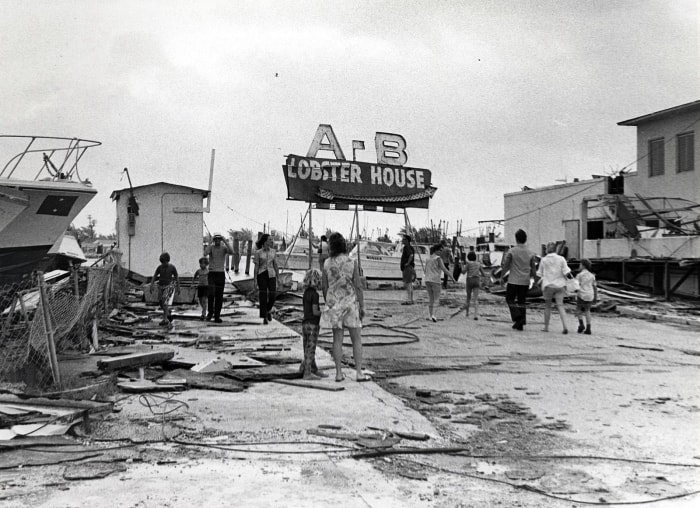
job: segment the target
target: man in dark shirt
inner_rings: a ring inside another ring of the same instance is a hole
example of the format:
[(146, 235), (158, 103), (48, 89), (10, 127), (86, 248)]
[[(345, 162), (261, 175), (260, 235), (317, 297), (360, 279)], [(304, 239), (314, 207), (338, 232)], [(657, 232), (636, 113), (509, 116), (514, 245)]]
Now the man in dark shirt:
[(413, 288), (412, 284), (415, 279), (415, 263), (414, 261), (415, 251), (411, 244), (411, 237), (408, 235), (404, 235), (402, 241), (404, 246), (403, 248), (400, 266), (402, 273), (402, 277), (407, 294), (407, 299), (402, 305), (409, 305), (414, 303), (413, 296)]
[(510, 249), (503, 258), (501, 273), (501, 284), (505, 274), (508, 273), (508, 280), (506, 288), (506, 301), (509, 307), (514, 329), (521, 331), (526, 324), (526, 299), (531, 277), (535, 275), (534, 262), (534, 255), (526, 248), (527, 234), (520, 228), (515, 234), (516, 246)]

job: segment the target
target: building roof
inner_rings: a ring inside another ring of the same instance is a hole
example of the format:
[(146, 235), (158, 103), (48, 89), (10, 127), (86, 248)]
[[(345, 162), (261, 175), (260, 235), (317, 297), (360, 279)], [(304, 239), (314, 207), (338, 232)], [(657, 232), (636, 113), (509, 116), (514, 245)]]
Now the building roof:
[(676, 115), (680, 113), (684, 113), (696, 111), (700, 111), (700, 100), (692, 102), (659, 111), (619, 122), (617, 125), (624, 126), (636, 126), (648, 122), (662, 119)]
[[(177, 187), (182, 189), (186, 189), (194, 192), (201, 193), (206, 198), (209, 194), (209, 190), (202, 189), (180, 185), (162, 181), (146, 185), (134, 186), (133, 190), (141, 189), (149, 187), (154, 187), (160, 185), (166, 185), (172, 187)], [(123, 192), (132, 190), (133, 189), (128, 187), (121, 189), (112, 191), (110, 198), (113, 200), (117, 199), (119, 195)]]

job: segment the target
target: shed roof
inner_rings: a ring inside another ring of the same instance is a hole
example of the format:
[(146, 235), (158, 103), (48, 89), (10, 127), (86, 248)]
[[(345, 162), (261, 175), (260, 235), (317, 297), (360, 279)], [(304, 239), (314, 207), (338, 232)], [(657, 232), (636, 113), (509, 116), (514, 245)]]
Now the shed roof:
[(700, 100), (692, 102), (666, 109), (627, 120), (619, 122), (617, 125), (624, 126), (636, 126), (648, 122), (662, 119), (673, 116), (679, 113), (683, 113), (696, 111), (700, 111)]
[[(207, 197), (209, 194), (209, 190), (202, 189), (165, 182), (161, 181), (155, 183), (137, 186), (133, 186), (133, 190), (141, 189), (149, 187), (154, 187), (160, 185), (166, 185), (170, 187), (175, 187), (201, 193), (203, 197)], [(117, 199), (119, 195), (123, 192), (127, 191), (131, 191), (132, 188), (127, 187), (122, 189), (112, 191), (110, 198), (113, 200)]]

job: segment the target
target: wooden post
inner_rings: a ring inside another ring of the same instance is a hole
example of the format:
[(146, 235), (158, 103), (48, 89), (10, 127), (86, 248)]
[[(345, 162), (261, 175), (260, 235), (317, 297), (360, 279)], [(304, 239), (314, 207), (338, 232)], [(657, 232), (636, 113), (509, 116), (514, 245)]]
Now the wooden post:
[(250, 267), (252, 251), (252, 240), (248, 240), (247, 243), (247, 256), (245, 270), (245, 275), (249, 275), (250, 271)]
[(665, 300), (668, 301), (670, 296), (669, 285), (670, 287), (670, 278), (668, 261), (664, 261), (664, 292)]
[(78, 267), (74, 265), (71, 266), (74, 288), (74, 294), (76, 298), (79, 298), (79, 274)]
[(309, 249), (308, 257), (309, 261), (309, 269), (312, 269), (313, 257), (312, 233), (312, 203), (309, 203), (308, 213), (309, 219), (308, 237)]
[(98, 326), (97, 319), (93, 317), (92, 324), (92, 345), (95, 351), (99, 350), (98, 330)]
[(361, 264), (361, 257), (360, 253), (361, 251), (361, 247), (360, 243), (361, 239), (359, 228), (359, 220), (358, 207), (356, 204), (355, 209), (355, 222), (357, 225), (357, 230), (356, 234), (357, 242), (357, 251), (358, 255), (357, 256), (358, 270), (361, 278), (363, 276), (363, 272)]
[(54, 334), (50, 317), (49, 308), (49, 302), (43, 272), (37, 272), (38, 282), (39, 280), (41, 302), (43, 322), (46, 335), (50, 364), (55, 385), (59, 390), (62, 388), (59, 368), (57, 358), (54, 339)]

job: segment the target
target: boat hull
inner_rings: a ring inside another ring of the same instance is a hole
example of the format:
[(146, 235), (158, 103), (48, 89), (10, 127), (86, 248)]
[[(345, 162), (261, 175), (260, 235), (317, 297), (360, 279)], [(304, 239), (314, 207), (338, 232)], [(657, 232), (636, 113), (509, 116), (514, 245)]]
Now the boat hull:
[(14, 282), (38, 267), (51, 248), (70, 226), (75, 218), (93, 198), (97, 191), (88, 185), (69, 181), (22, 181), (9, 179), (0, 183), (0, 193), (3, 197), (3, 205), (8, 201), (7, 195), (12, 202), (10, 207), (2, 207), (3, 211), (0, 215), (0, 284)]

